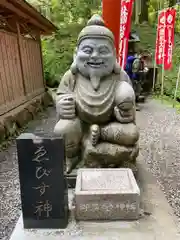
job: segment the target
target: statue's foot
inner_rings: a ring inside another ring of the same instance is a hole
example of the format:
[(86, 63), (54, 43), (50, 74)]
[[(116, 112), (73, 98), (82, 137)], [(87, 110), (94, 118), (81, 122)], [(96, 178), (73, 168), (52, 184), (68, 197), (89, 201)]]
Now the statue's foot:
[(99, 140), (100, 136), (100, 129), (98, 125), (94, 124), (93, 124), (90, 129), (91, 138), (91, 142), (93, 146), (96, 146)]
[(67, 157), (66, 162), (66, 173), (69, 174), (72, 170), (72, 163), (71, 162)]
[(67, 174), (71, 173), (73, 169), (75, 169), (77, 165), (79, 162), (79, 156), (75, 156), (77, 157), (68, 158), (67, 156), (66, 161), (66, 172)]

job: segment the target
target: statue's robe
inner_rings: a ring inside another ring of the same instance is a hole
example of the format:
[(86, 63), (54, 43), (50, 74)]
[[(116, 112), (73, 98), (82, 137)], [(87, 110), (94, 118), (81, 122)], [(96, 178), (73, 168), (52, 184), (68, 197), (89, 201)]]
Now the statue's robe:
[(66, 94), (73, 94), (76, 104), (77, 116), (83, 121), (91, 124), (95, 123), (97, 124), (106, 123), (111, 120), (113, 113), (114, 105), (115, 91), (120, 81), (124, 81), (129, 82), (129, 79), (126, 73), (123, 71), (117, 74), (113, 73), (109, 76), (103, 78), (100, 83), (99, 89), (96, 92), (93, 88), (90, 79), (86, 78), (79, 73), (73, 74), (70, 70), (66, 72), (61, 81), (57, 91), (57, 103), (60, 98)]
[[(137, 157), (139, 147), (136, 143), (138, 139), (138, 133), (136, 125), (133, 123), (128, 124), (128, 125), (125, 129), (122, 124), (117, 122), (116, 120), (112, 121), (115, 103), (115, 95), (119, 93), (122, 97), (122, 101), (127, 99), (132, 92), (133, 91), (129, 85), (130, 84), (122, 84), (124, 81), (129, 83), (129, 77), (123, 70), (119, 73), (114, 73), (101, 80), (99, 90), (95, 91), (92, 86), (90, 80), (84, 77), (79, 73), (73, 74), (70, 70), (66, 72), (61, 81), (57, 91), (57, 97), (56, 101), (57, 105), (57, 112), (58, 110), (58, 101), (67, 94), (72, 94), (76, 103), (76, 117), (88, 125), (90, 125), (94, 123), (102, 126), (102, 136), (105, 142), (100, 141), (94, 148), (92, 145), (91, 140), (88, 136), (88, 130), (86, 133), (86, 124), (81, 124), (83, 134), (83, 138), (81, 143), (82, 153), (82, 158), (86, 165), (92, 167), (93, 163), (98, 166), (105, 164), (117, 164), (118, 167), (125, 159), (131, 162)], [(72, 138), (71, 140), (75, 141), (78, 136)], [(61, 125), (61, 119), (57, 124)], [(118, 88), (120, 83), (123, 87)], [(124, 87), (128, 85), (128, 87), (125, 90)], [(72, 132), (69, 128), (67, 131)], [(59, 113), (59, 119), (61, 118)]]

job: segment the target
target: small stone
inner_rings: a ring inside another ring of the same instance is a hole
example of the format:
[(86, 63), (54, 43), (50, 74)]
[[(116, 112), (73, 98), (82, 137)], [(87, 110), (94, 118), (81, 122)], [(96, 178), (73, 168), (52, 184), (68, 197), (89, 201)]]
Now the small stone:
[(47, 106), (52, 106), (53, 104), (53, 100), (49, 93), (47, 92), (43, 95), (42, 99), (42, 103), (45, 108), (49, 107)]
[(32, 116), (34, 118), (36, 114), (36, 107), (31, 104), (29, 104), (26, 109), (28, 110), (28, 111)]
[(24, 109), (22, 110), (15, 115), (14, 117), (19, 128), (21, 128), (31, 120), (32, 120), (32, 116), (31, 113), (29, 113), (27, 109)]
[(1, 122), (0, 125), (0, 143), (4, 140), (6, 135), (6, 131), (4, 126)]
[(6, 130), (6, 138), (7, 138), (14, 135), (17, 131), (17, 125), (15, 121), (14, 116), (9, 116), (5, 117), (5, 118), (3, 123)]
[(41, 112), (43, 110), (42, 103), (41, 99), (39, 98), (34, 100), (33, 100), (31, 104), (33, 105), (31, 106), (34, 106), (36, 110), (36, 114), (37, 112)]

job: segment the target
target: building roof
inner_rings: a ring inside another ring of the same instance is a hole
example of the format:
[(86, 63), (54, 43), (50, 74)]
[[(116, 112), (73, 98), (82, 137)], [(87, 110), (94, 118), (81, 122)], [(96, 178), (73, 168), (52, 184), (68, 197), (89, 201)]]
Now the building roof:
[(14, 15), (23, 20), (25, 20), (25, 22), (30, 24), (38, 29), (39, 29), (40, 33), (44, 35), (51, 34), (51, 33), (56, 31), (57, 30), (56, 26), (47, 19), (37, 11), (37, 10), (24, 0), (0, 0), (0, 15), (4, 16), (5, 17), (9, 15)]

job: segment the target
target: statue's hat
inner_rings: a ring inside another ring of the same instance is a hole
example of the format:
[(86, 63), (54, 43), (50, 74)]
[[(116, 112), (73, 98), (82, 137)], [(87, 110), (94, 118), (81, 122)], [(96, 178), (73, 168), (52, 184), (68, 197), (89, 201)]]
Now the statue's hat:
[(88, 22), (86, 26), (86, 27), (83, 28), (79, 35), (78, 40), (78, 45), (79, 45), (81, 41), (87, 38), (104, 38), (109, 39), (112, 43), (114, 46), (114, 38), (113, 34), (105, 25), (104, 21), (101, 17), (100, 15), (94, 14)]

